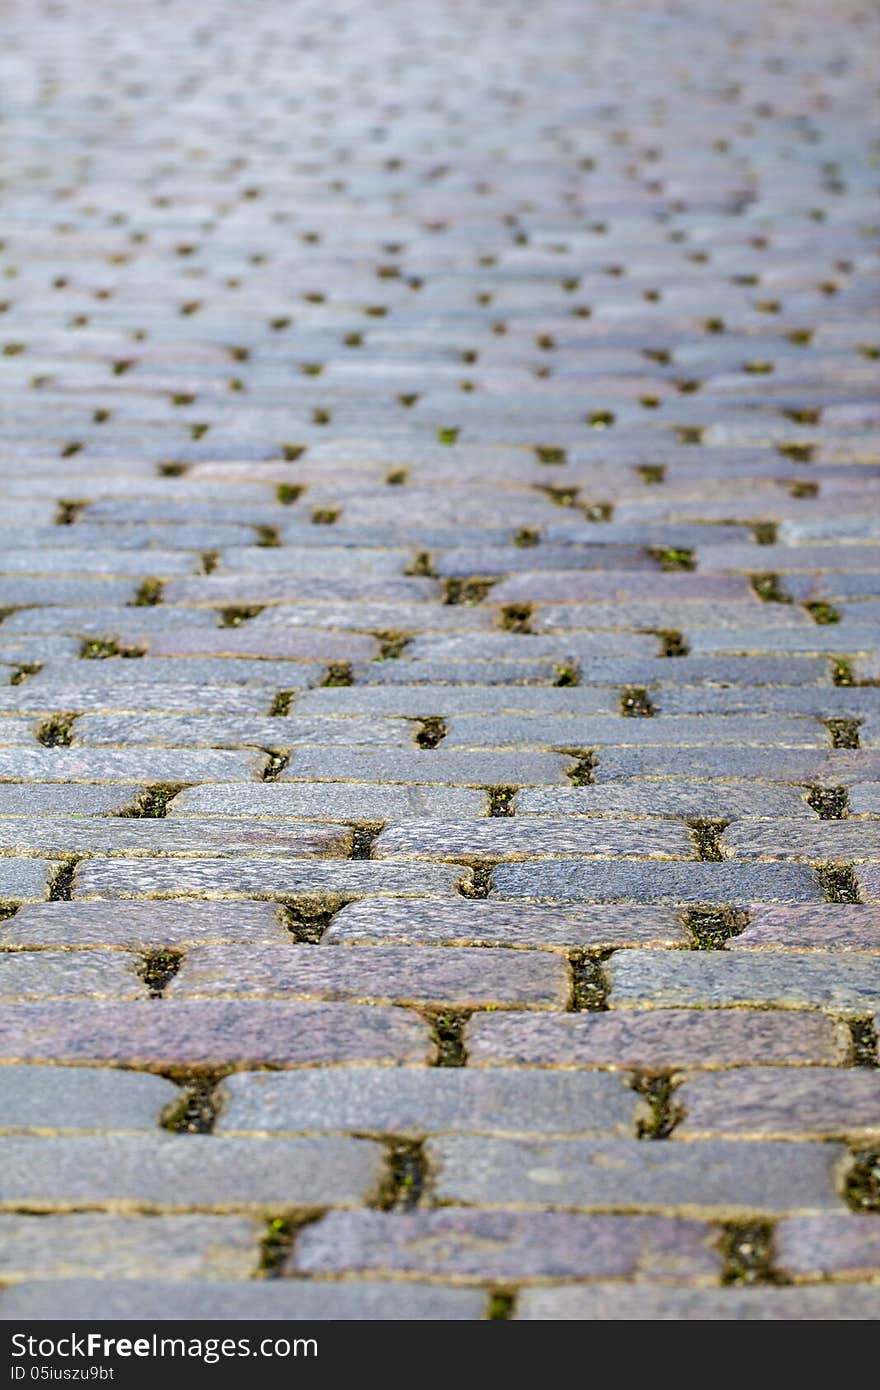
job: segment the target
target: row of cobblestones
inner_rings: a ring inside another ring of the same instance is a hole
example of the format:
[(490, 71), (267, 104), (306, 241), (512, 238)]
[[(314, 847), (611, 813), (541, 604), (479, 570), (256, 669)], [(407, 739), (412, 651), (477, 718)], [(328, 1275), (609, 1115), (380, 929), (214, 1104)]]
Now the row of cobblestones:
[(124, 6), (10, 0), (4, 5), (0, 367), (3, 395), (0, 561), (0, 1312), (4, 1318), (868, 1319), (880, 1316), (880, 561), (877, 270), (876, 16), (862, 0), (704, 0), (389, 1), (133, 0)]

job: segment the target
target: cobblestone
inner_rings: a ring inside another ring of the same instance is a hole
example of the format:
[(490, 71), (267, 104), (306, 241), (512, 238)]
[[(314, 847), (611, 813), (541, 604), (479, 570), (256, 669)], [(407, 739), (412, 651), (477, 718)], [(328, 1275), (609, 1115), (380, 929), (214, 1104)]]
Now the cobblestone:
[(190, 0), (129, 7), (10, 0), (4, 11), (0, 274), (0, 1025), (3, 1318), (810, 1320), (877, 1317), (876, 1197), (880, 763), (880, 341), (874, 328), (876, 152), (870, 139), (876, 18), (863, 4), (561, 0), (469, 6), (446, 0), (379, 6), (367, 0)]

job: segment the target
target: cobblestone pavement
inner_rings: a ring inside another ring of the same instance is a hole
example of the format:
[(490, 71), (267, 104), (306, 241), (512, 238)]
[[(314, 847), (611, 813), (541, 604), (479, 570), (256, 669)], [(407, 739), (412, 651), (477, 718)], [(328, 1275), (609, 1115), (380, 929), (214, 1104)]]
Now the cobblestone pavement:
[(880, 1316), (880, 970), (880, 422), (876, 304), (876, 12), (863, 0), (615, 0), (409, 0), (3, 3), (0, 363), (3, 392), (0, 749), (2, 1307), (4, 1316), (794, 1319)]

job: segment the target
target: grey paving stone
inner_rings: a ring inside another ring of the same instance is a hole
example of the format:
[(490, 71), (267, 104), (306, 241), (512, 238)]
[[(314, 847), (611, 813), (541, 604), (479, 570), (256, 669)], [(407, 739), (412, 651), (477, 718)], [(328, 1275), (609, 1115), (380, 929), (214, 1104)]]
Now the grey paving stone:
[(0, 1125), (3, 1129), (52, 1130), (133, 1130), (154, 1132), (162, 1111), (179, 1096), (178, 1087), (164, 1078), (137, 1072), (103, 1068), (50, 1066), (10, 1065), (0, 1068)]
[(752, 1069), (734, 1085), (734, 1073), (689, 1079), (678, 1093), (686, 1115), (676, 1134), (682, 1138), (718, 1134), (764, 1138), (849, 1137), (856, 1142), (869, 1141), (880, 1132), (880, 1076), (868, 1069), (831, 1070), (813, 1067), (781, 1076), (773, 1067)]
[(689, 945), (691, 939), (678, 915), (667, 909), (640, 906), (639, 911), (614, 905), (573, 907), (505, 902), (493, 899), (478, 901), (425, 898), (401, 902), (372, 899), (347, 904), (334, 917), (321, 942), (328, 944), (380, 944), (386, 942), (423, 945), (504, 945), (564, 949), (641, 944), (660, 946)]
[(591, 1134), (624, 1137), (633, 1134), (642, 1102), (623, 1077), (564, 1073), (535, 1075), (524, 1071), (471, 1072), (466, 1069), (434, 1068), (427, 1071), (360, 1068), (292, 1073), (238, 1073), (223, 1082), (224, 1103), (215, 1133), (339, 1131), (376, 1131), (416, 1136), (447, 1131), (490, 1133)]
[(60, 855), (184, 856), (213, 854), (231, 856), (303, 858), (345, 858), (351, 849), (351, 833), (347, 829), (309, 823), (297, 824), (272, 822), (253, 825), (240, 819), (151, 817), (113, 817), (91, 818), (47, 815), (38, 819), (0, 818), (0, 851)]
[[(284, 719), (219, 716), (208, 718), (198, 715), (158, 718), (129, 715), (105, 716), (84, 715), (78, 720), (73, 731), (75, 745), (101, 746), (202, 747), (299, 747), (303, 745), (360, 745), (412, 747), (417, 726), (400, 719), (304, 719), (294, 715)], [(0, 721), (1, 732), (5, 721)]]
[(875, 1320), (880, 1314), (880, 1290), (869, 1286), (777, 1288), (674, 1289), (643, 1286), (621, 1287), (619, 1283), (604, 1285), (525, 1289), (518, 1300), (515, 1318), (526, 1320), (650, 1320), (699, 1321), (794, 1320), (805, 1321), (848, 1320)]
[(165, 993), (171, 998), (223, 997), (306, 998), (432, 1004), (531, 1006), (565, 1008), (571, 988), (567, 963), (555, 953), (427, 947), (415, 953), (398, 946), (376, 946), (368, 951), (344, 948), (317, 950), (310, 945), (288, 947), (232, 946), (193, 946)]
[(17, 782), (27, 780), (46, 782), (158, 782), (246, 780), (257, 780), (265, 763), (265, 754), (212, 750), (117, 749), (108, 752), (100, 749), (39, 748), (0, 749), (0, 780)]
[(663, 716), (656, 718), (603, 717), (589, 718), (524, 714), (519, 716), (459, 717), (451, 719), (443, 749), (498, 747), (587, 747), (599, 749), (629, 745), (682, 746), (752, 745), (757, 746), (827, 748), (827, 734), (821, 725), (807, 718), (796, 719), (770, 718), (758, 719), (735, 716)]
[[(555, 753), (467, 752), (416, 749), (412, 752), (396, 751), (361, 751), (354, 757), (346, 750), (305, 748), (295, 752), (289, 765), (280, 776), (282, 782), (301, 781), (382, 782), (424, 784), (429, 783), (466, 786), (515, 785), (565, 782), (565, 772), (572, 759)], [(3, 755), (0, 749), (0, 773), (3, 765)]]
[(189, 1279), (246, 1279), (256, 1267), (262, 1230), (258, 1222), (235, 1216), (197, 1215), (126, 1217), (100, 1213), (72, 1213), (48, 1216), (0, 1214), (0, 1273), (8, 1282), (37, 1278), (78, 1280), (97, 1276), (109, 1280), (148, 1278)]
[(652, 859), (691, 858), (694, 845), (684, 826), (643, 820), (630, 825), (619, 822), (582, 819), (573, 823), (562, 817), (521, 821), (516, 818), (500, 817), (473, 821), (462, 826), (449, 821), (413, 821), (384, 830), (372, 847), (372, 858), (379, 860), (429, 859), (464, 863), (512, 860), (614, 859), (627, 858)]
[(224, 1324), (237, 1321), (402, 1320), (473, 1320), (485, 1317), (486, 1297), (481, 1290), (429, 1284), (365, 1281), (335, 1283), (290, 1279), (264, 1281), (123, 1279), (67, 1278), (59, 1280), (33, 1280), (14, 1285), (0, 1292), (0, 1320), (85, 1320), (126, 1321), (136, 1317), (167, 1321), (205, 1320)]
[(646, 1143), (635, 1140), (521, 1140), (453, 1136), (427, 1140), (426, 1149), (434, 1175), (433, 1192), (439, 1202), (498, 1207), (527, 1207), (597, 1210), (621, 1208), (662, 1214), (733, 1219), (747, 1215), (836, 1210), (841, 1202), (834, 1184), (847, 1152), (841, 1145), (703, 1140), (686, 1143)]
[(822, 895), (812, 870), (802, 865), (744, 865), (709, 863), (587, 863), (502, 864), (493, 872), (493, 892), (498, 898), (514, 900), (658, 903), (681, 904), (720, 903), (743, 905), (756, 901), (784, 902), (821, 901)]
[(52, 871), (56, 866), (45, 860), (14, 858), (0, 858), (0, 901), (29, 901), (40, 900), (47, 896), (48, 880)]
[(448, 866), (394, 866), (339, 860), (323, 864), (311, 860), (237, 859), (182, 857), (173, 860), (121, 858), (82, 861), (74, 874), (73, 893), (74, 898), (182, 897), (225, 898), (315, 896), (353, 898), (369, 894), (414, 896), (455, 892), (459, 883), (466, 880), (470, 870)]
[(764, 783), (716, 781), (653, 780), (647, 779), (565, 788), (528, 788), (517, 793), (513, 806), (517, 816), (617, 815), (642, 817), (673, 816), (700, 819), (728, 819), (797, 817), (812, 821), (815, 815), (799, 789)]
[(610, 1007), (725, 1007), (733, 1005), (773, 1006), (787, 1008), (825, 1008), (848, 1014), (868, 1013), (880, 1003), (880, 965), (875, 956), (855, 952), (827, 957), (814, 952), (660, 952), (637, 950), (617, 952), (605, 968), (611, 982)]
[(717, 1068), (742, 1065), (821, 1063), (843, 1065), (849, 1060), (851, 1043), (847, 1026), (817, 1012), (790, 1013), (737, 1008), (723, 1010), (654, 1008), (643, 1011), (588, 1012), (540, 1015), (480, 1013), (471, 1018), (464, 1033), (470, 1067), (630, 1067), (646, 1069)]
[(842, 1213), (824, 1216), (792, 1218), (780, 1222), (775, 1234), (775, 1262), (788, 1277), (796, 1281), (805, 1279), (826, 1278), (875, 1280), (880, 1269), (880, 1224), (874, 1219), (852, 1213)]
[(779, 819), (767, 824), (730, 825), (722, 837), (722, 851), (735, 859), (751, 861), (795, 860), (821, 864), (828, 862), (863, 862), (880, 860), (880, 836), (875, 825), (853, 821), (825, 821), (817, 824)]
[(118, 813), (125, 807), (134, 803), (143, 788), (137, 785), (94, 785), (25, 782), (0, 784), (0, 816), (31, 818), (38, 815), (61, 816), (88, 816)]
[(106, 1063), (154, 1068), (239, 1065), (302, 1066), (345, 1063), (416, 1064), (432, 1061), (434, 1050), (426, 1022), (404, 1009), (305, 1001), (163, 1000), (160, 1008), (152, 1000), (133, 1003), (98, 1001), (47, 1001), (7, 1005), (0, 1026), (0, 1057), (9, 1062)]
[(148, 997), (148, 990), (138, 972), (140, 957), (115, 951), (95, 951), (71, 953), (64, 951), (41, 950), (4, 952), (0, 958), (0, 999), (21, 1001), (31, 999), (79, 998), (143, 999)]
[(278, 907), (270, 903), (219, 902), (57, 901), (25, 905), (12, 917), (0, 923), (0, 944), (15, 947), (105, 946), (126, 947), (135, 950), (228, 943), (254, 945), (262, 943), (290, 944), (290, 931)]
[(854, 951), (872, 954), (880, 953), (880, 909), (868, 906), (831, 903), (822, 905), (779, 908), (758, 907), (753, 910), (749, 924), (740, 934), (726, 942), (725, 950), (732, 951), (769, 950), (775, 952), (783, 950)]
[(714, 1283), (721, 1269), (714, 1229), (697, 1221), (639, 1216), (596, 1216), (542, 1212), (482, 1212), (447, 1209), (399, 1215), (379, 1212), (331, 1213), (304, 1231), (286, 1265), (291, 1273), (327, 1274), (390, 1271), (400, 1274), (453, 1275), (460, 1279), (504, 1280), (570, 1278), (648, 1278), (658, 1283)]
[(191, 1135), (132, 1136), (109, 1134), (99, 1136), (58, 1137), (5, 1136), (0, 1141), (3, 1169), (0, 1206), (48, 1210), (60, 1203), (110, 1207), (116, 1210), (184, 1210), (195, 1206), (221, 1210), (355, 1204), (369, 1199), (377, 1190), (383, 1171), (382, 1148), (372, 1141), (343, 1138), (249, 1139)]
[(170, 816), (189, 815), (245, 816), (251, 819), (308, 819), (372, 823), (430, 816), (466, 818), (485, 814), (485, 794), (470, 789), (421, 784), (413, 785), (377, 783), (338, 784), (329, 782), (247, 785), (220, 783), (189, 788), (176, 796), (169, 808)]

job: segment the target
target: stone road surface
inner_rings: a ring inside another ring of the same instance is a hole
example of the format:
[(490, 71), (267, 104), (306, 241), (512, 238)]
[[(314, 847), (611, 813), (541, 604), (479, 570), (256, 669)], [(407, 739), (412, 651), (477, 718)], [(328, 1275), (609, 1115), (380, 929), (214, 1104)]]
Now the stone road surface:
[(250, 0), (4, 1), (0, 359), (3, 393), (0, 671), (1, 1307), (5, 1316), (849, 1319), (880, 1316), (880, 622), (880, 327), (876, 318), (877, 12), (864, 0), (484, 0)]

